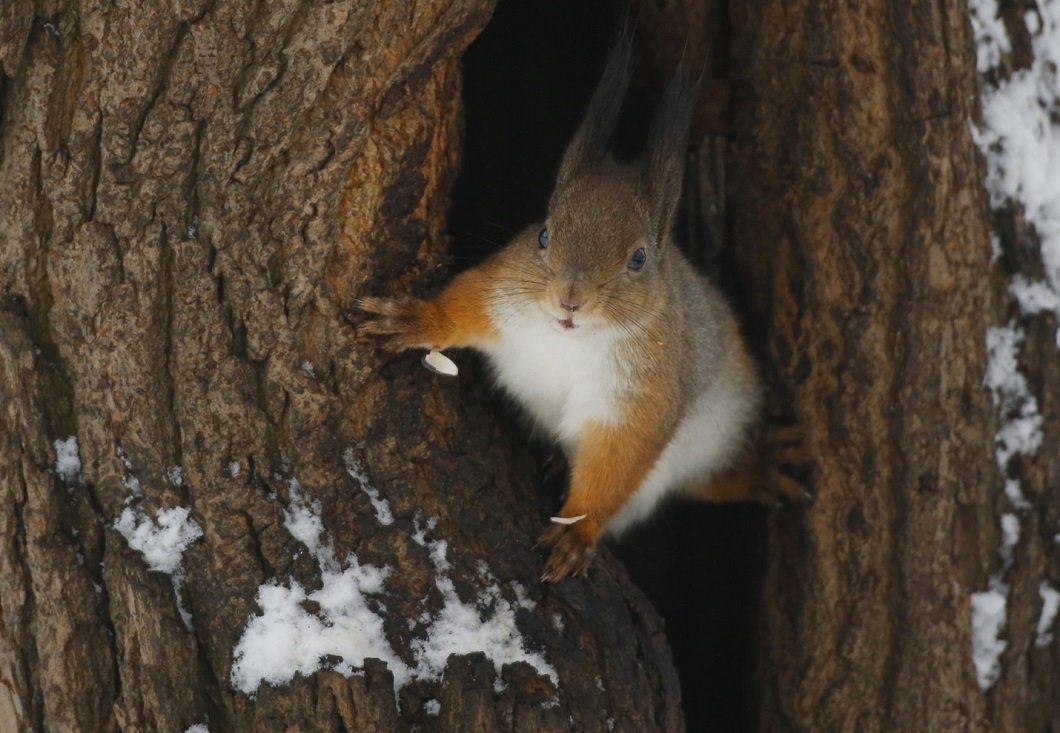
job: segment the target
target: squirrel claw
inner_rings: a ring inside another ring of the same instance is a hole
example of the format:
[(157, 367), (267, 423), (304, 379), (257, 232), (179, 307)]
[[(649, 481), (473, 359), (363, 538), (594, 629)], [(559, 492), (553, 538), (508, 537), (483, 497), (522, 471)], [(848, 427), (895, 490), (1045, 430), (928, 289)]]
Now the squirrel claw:
[(424, 341), (417, 326), (417, 318), (416, 301), (371, 297), (364, 297), (356, 301), (357, 307), (364, 312), (377, 317), (362, 323), (357, 327), (357, 335), (381, 337), (381, 345), (383, 349), (396, 353), (422, 346)]
[(400, 308), (402, 302), (394, 299), (365, 296), (354, 301), (356, 307), (365, 312), (373, 315), (388, 316), (396, 315)]
[(753, 498), (769, 508), (777, 508), (786, 504), (806, 504), (812, 502), (813, 496), (805, 487), (812, 482), (813, 462), (802, 425), (796, 424), (770, 425), (763, 446), (764, 456), (762, 463), (766, 468), (755, 489)]
[(393, 353), (399, 353), (420, 346), (419, 341), (409, 335), (398, 331), (388, 323), (389, 318), (366, 322), (357, 328), (358, 335), (380, 337), (380, 346), (383, 350)]
[(596, 553), (595, 544), (578, 531), (577, 525), (567, 525), (555, 524), (542, 533), (534, 548), (552, 547), (541, 577), (541, 581), (553, 583), (568, 577), (587, 576)]
[(771, 469), (763, 480), (753, 487), (751, 498), (766, 508), (772, 510), (779, 509), (788, 504), (798, 505), (811, 503), (813, 498), (800, 481), (779, 470)]

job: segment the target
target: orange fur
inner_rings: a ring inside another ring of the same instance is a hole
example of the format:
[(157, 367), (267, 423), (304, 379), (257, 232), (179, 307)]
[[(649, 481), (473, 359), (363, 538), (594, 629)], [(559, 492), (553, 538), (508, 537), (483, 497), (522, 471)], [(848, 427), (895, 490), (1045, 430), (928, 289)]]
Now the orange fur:
[(439, 348), (458, 347), (472, 347), (497, 337), (497, 330), (489, 316), (487, 301), (490, 288), (490, 277), (484, 266), (466, 271), (454, 279), (434, 300), (425, 303), (420, 315), (425, 332), (435, 334), (432, 343)]
[(586, 427), (581, 445), (573, 466), (569, 495), (560, 515), (569, 517), (587, 514), (586, 519), (572, 526), (573, 530), (594, 545), (610, 520), (619, 512), (643, 481), (659, 456), (666, 441), (660, 440), (640, 422), (632, 421), (618, 427), (595, 424)]
[[(629, 380), (639, 388), (626, 394), (621, 424), (615, 425), (590, 422), (584, 426), (578, 451), (573, 460), (569, 493), (560, 515), (568, 518), (586, 514), (584, 519), (572, 525), (553, 524), (539, 539), (539, 544), (552, 547), (542, 579), (553, 582), (571, 575), (584, 575), (588, 571), (599, 538), (610, 522), (626, 505), (648, 475), (672, 437), (680, 416), (680, 386), (667, 376), (670, 371), (666, 363), (673, 355), (663, 342), (653, 354), (654, 359), (640, 360)], [(658, 335), (665, 341), (674, 335), (666, 333)]]
[(733, 502), (759, 499), (760, 489), (754, 471), (750, 466), (742, 470), (732, 470), (714, 477), (710, 480), (689, 489), (687, 495), (691, 498), (711, 502)]
[[(542, 580), (554, 582), (571, 575), (585, 575), (592, 561), (599, 538), (610, 521), (624, 506), (643, 481), (663, 450), (669, 435), (659, 422), (646, 427), (642, 419), (632, 419), (617, 427), (595, 423), (586, 426), (572, 472), (569, 494), (560, 515), (569, 518), (585, 515), (583, 519), (571, 525), (553, 524), (539, 537), (539, 544), (552, 547), (542, 576)], [(653, 416), (663, 418), (664, 411)]]
[(368, 297), (361, 299), (359, 304), (362, 310), (380, 317), (361, 323), (359, 333), (386, 337), (384, 345), (393, 352), (413, 348), (477, 347), (497, 337), (498, 332), (490, 318), (487, 306), (491, 291), (491, 275), (488, 267), (483, 266), (465, 272), (458, 276), (433, 300), (395, 299)]
[(799, 480), (784, 473), (782, 465), (806, 465), (810, 459), (802, 440), (801, 430), (797, 428), (775, 428), (771, 426), (764, 439), (760, 438), (736, 465), (704, 482), (685, 489), (684, 494), (690, 498), (703, 501), (717, 502), (755, 501), (767, 506), (776, 506), (783, 500), (798, 502), (806, 501), (811, 497)]
[(721, 296), (668, 241), (680, 199), (687, 147), (687, 131), (697, 89), (688, 72), (678, 71), (666, 92), (647, 144), (645, 164), (624, 167), (606, 158), (606, 145), (619, 119), (629, 77), (629, 46), (620, 44), (613, 55), (583, 123), (564, 156), (545, 219), (519, 233), (509, 245), (481, 265), (458, 276), (433, 300), (364, 298), (360, 307), (377, 318), (361, 324), (360, 332), (382, 336), (387, 349), (477, 347), (491, 360), (498, 383), (523, 405), (541, 429), (561, 443), (572, 464), (569, 494), (560, 515), (576, 522), (551, 524), (538, 542), (551, 548), (542, 579), (553, 581), (588, 572), (597, 542), (605, 530), (617, 533), (646, 517), (669, 493), (684, 489), (680, 482), (721, 472), (716, 480), (687, 492), (714, 500), (757, 498), (755, 460), (744, 478), (740, 456), (752, 436), (762, 397), (755, 365), (745, 347), (735, 318)]

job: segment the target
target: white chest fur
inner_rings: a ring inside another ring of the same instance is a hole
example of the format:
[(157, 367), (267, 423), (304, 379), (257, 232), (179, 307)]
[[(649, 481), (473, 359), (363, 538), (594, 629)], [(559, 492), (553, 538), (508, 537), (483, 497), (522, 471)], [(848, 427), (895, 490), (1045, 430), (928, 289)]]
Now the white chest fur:
[(618, 420), (622, 394), (628, 386), (628, 375), (615, 355), (615, 336), (613, 332), (583, 328), (564, 330), (535, 308), (499, 317), (501, 338), (484, 349), (492, 364), (497, 381), (522, 405), (543, 432), (561, 444), (570, 457), (579, 445), (583, 428), (589, 421), (613, 423)]
[[(482, 349), (490, 360), (498, 382), (523, 406), (542, 432), (562, 446), (569, 458), (575, 458), (587, 423), (617, 424), (631, 395), (631, 373), (623, 357), (620, 331), (583, 329), (563, 330), (535, 307), (492, 314), (501, 337)], [(739, 360), (727, 354), (703, 364), (714, 376), (698, 393), (690, 396), (675, 432), (643, 482), (606, 530), (616, 535), (647, 517), (670, 492), (696, 487), (727, 466), (739, 454), (760, 407), (761, 395), (756, 380), (740, 371)]]

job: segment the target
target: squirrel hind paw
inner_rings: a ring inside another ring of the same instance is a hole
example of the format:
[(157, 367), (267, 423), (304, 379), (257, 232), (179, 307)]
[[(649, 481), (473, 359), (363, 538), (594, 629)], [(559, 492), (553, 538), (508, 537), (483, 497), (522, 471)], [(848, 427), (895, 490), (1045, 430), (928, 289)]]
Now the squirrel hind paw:
[(807, 504), (812, 502), (813, 497), (807, 490), (803, 481), (787, 474), (777, 468), (769, 468), (766, 476), (753, 487), (751, 497), (755, 501), (768, 508), (779, 508), (786, 504)]
[(813, 471), (813, 462), (800, 444), (786, 453), (773, 450), (769, 451), (767, 461), (760, 467), (752, 481), (750, 498), (767, 507), (778, 508), (786, 504), (807, 504), (812, 502), (813, 497), (807, 487), (812, 487)]
[(596, 554), (596, 545), (576, 529), (576, 525), (553, 524), (539, 537), (535, 547), (551, 549), (541, 577), (541, 581), (555, 583), (568, 577), (587, 576)]
[(807, 487), (812, 486), (812, 467), (804, 464), (793, 466), (782, 464), (770, 468), (767, 473), (767, 486), (774, 497), (789, 503), (805, 504), (813, 502), (813, 496)]
[(765, 468), (756, 487), (756, 499), (765, 504), (777, 505), (782, 502), (793, 503), (810, 503), (813, 497), (806, 487), (812, 486), (813, 472), (813, 459), (807, 441), (805, 432), (800, 424), (772, 425), (766, 436), (764, 448)]

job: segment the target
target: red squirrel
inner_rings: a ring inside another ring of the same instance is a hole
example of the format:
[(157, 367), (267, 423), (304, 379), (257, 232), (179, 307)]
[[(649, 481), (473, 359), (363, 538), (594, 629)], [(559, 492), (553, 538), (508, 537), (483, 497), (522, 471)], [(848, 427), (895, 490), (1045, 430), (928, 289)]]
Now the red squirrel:
[(688, 132), (697, 90), (686, 71), (679, 71), (668, 86), (651, 128), (643, 160), (633, 165), (619, 165), (607, 155), (629, 82), (629, 43), (620, 43), (610, 58), (580, 126), (564, 155), (544, 220), (529, 227), (483, 263), (457, 276), (432, 300), (364, 298), (359, 307), (378, 317), (362, 324), (360, 332), (383, 336), (388, 350), (470, 347), (486, 355), (498, 383), (524, 408), (539, 429), (563, 447), (572, 469), (566, 503), (538, 543), (551, 549), (542, 578), (546, 582), (587, 573), (602, 533), (617, 534), (645, 518), (671, 493), (714, 502), (759, 498), (745, 468), (762, 409), (763, 389), (734, 314), (718, 290), (695, 270), (670, 237), (682, 189)]

